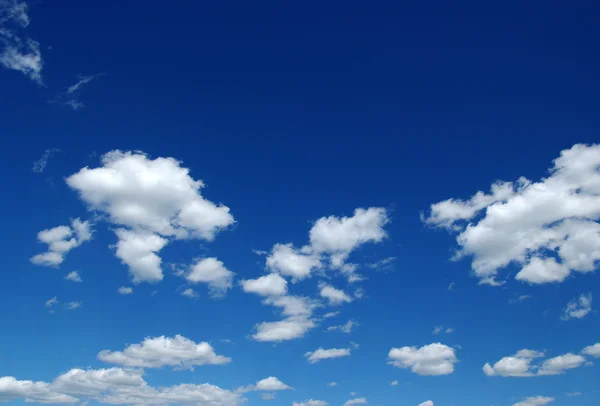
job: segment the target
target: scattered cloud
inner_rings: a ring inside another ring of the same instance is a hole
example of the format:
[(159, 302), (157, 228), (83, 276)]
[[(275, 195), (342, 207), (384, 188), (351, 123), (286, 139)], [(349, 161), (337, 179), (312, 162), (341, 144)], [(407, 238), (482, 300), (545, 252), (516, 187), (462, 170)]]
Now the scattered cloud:
[(267, 255), (268, 253), (268, 251), (260, 250), (253, 249), (252, 252), (256, 254), (256, 255), (263, 256)]
[(350, 356), (351, 352), (349, 348), (340, 349), (336, 348), (328, 349), (319, 348), (317, 350), (305, 353), (304, 357), (307, 357), (309, 362), (312, 364), (319, 362), (320, 360), (327, 359), (337, 358), (341, 357)]
[(133, 289), (130, 287), (120, 286), (117, 290), (119, 294), (124, 295), (129, 295), (133, 293)]
[(328, 404), (327, 402), (320, 400), (315, 400), (311, 399), (303, 402), (293, 402), (293, 406), (327, 406)]
[[(486, 363), (483, 368), (483, 372), (488, 376), (515, 377), (528, 377), (550, 375), (560, 375), (570, 369), (578, 368), (584, 365), (586, 361), (583, 356), (569, 353), (544, 360), (540, 363), (535, 361), (544, 357), (545, 353), (532, 350), (524, 349), (519, 351), (514, 355), (503, 358), (493, 365)], [(581, 353), (585, 353), (585, 348)]]
[(581, 394), (581, 392), (569, 392), (564, 394), (567, 396), (572, 397), (580, 396)]
[(191, 288), (187, 288), (181, 292), (181, 295), (189, 298), (194, 299), (198, 297), (198, 295), (195, 291), (195, 290)]
[(0, 377), (0, 401), (11, 401), (22, 400), (33, 403), (50, 404), (72, 404), (78, 402), (77, 398), (61, 393), (53, 391), (48, 383), (42, 382), (24, 381), (20, 381), (11, 376)]
[(194, 265), (192, 267), (190, 271), (185, 277), (187, 281), (194, 284), (201, 283), (206, 283), (209, 288), (210, 296), (217, 298), (224, 296), (227, 291), (232, 287), (232, 282), (234, 275), (234, 273), (226, 268), (222, 262), (216, 258), (205, 258), (200, 260)]
[(187, 369), (192, 370), (196, 366), (209, 365), (221, 365), (231, 362), (230, 358), (216, 354), (212, 346), (207, 342), (201, 342), (197, 343), (187, 338), (180, 335), (172, 337), (167, 337), (163, 336), (152, 338), (146, 338), (141, 343), (130, 345), (122, 351), (117, 351), (103, 350), (98, 355), (98, 359), (105, 362), (129, 367), (158, 368), (169, 366), (179, 370), (183, 370)]
[(399, 384), (400, 383), (396, 380), (395, 380), (391, 382), (390, 385), (391, 386), (398, 386)]
[(392, 348), (388, 355), (389, 359), (388, 363), (398, 368), (411, 369), (411, 371), (419, 375), (431, 376), (452, 374), (454, 371), (454, 366), (458, 361), (454, 348), (445, 345), (440, 343), (433, 343), (419, 348), (413, 347)]
[(67, 302), (69, 303), (65, 303), (64, 307), (68, 310), (74, 310), (79, 308), (82, 307), (82, 302)]
[(80, 99), (80, 95), (81, 89), (84, 85), (101, 76), (100, 74), (89, 75), (85, 75), (79, 74), (77, 77), (77, 81), (72, 85), (68, 87), (63, 91), (58, 93), (55, 98), (48, 102), (53, 103), (61, 104), (67, 106), (76, 111), (84, 107), (84, 103)]
[(339, 305), (345, 303), (350, 303), (353, 299), (343, 291), (324, 283), (320, 283), (319, 286), (320, 292), (320, 296), (324, 298), (328, 301), (330, 305)]
[(444, 326), (437, 326), (435, 327), (434, 328), (432, 334), (437, 335), (441, 333), (449, 334), (454, 332), (456, 330), (453, 328), (444, 328)]
[(244, 291), (248, 293), (254, 293), (263, 296), (281, 296), (286, 294), (288, 290), (286, 280), (277, 274), (272, 273), (253, 280), (242, 280), (240, 283)]
[(344, 406), (350, 406), (355, 405), (368, 404), (367, 399), (365, 398), (357, 398), (346, 401), (344, 404)]
[(342, 325), (330, 326), (327, 329), (327, 331), (341, 331), (341, 332), (349, 334), (353, 329), (359, 325), (358, 323), (352, 320), (349, 320), (348, 322)]
[(382, 260), (378, 261), (374, 263), (368, 264), (368, 267), (377, 271), (386, 272), (395, 270), (393, 264), (396, 260), (398, 258), (394, 257), (389, 257)]
[(513, 406), (543, 406), (554, 401), (555, 400), (554, 398), (539, 396), (535, 396), (537, 397), (529, 397), (519, 402), (514, 404)]
[[(159, 251), (174, 239), (201, 239), (212, 242), (218, 232), (225, 229), (235, 222), (227, 206), (213, 204), (199, 193), (205, 184), (189, 176), (190, 171), (175, 159), (161, 157), (152, 159), (142, 152), (126, 152), (115, 150), (101, 156), (102, 166), (95, 168), (86, 167), (66, 179), (68, 185), (75, 190), (92, 211), (103, 214), (110, 223), (119, 226), (115, 231), (119, 241), (115, 244), (117, 256), (128, 266), (134, 283), (147, 282), (154, 283), (163, 280)], [(206, 262), (198, 261), (201, 266), (199, 281), (205, 279), (215, 295), (226, 290), (231, 286), (230, 274), (220, 267), (216, 267), (217, 259)]]
[(335, 317), (340, 314), (340, 311), (332, 311), (334, 312), (329, 312), (323, 315), (324, 320), (325, 319)]
[(574, 299), (568, 303), (561, 317), (564, 320), (568, 320), (573, 318), (580, 319), (586, 316), (591, 312), (592, 299), (592, 294), (590, 291), (589, 293), (580, 295), (579, 298)]
[(59, 303), (59, 302), (56, 296), (54, 296), (54, 297), (50, 299), (45, 302), (45, 307), (50, 308), (51, 308), (55, 305)]
[(510, 304), (515, 303), (520, 303), (530, 299), (532, 297), (529, 295), (521, 295), (516, 298), (509, 301)]
[(56, 148), (46, 149), (41, 158), (35, 161), (34, 160), (32, 167), (32, 171), (35, 173), (42, 173), (45, 169), (47, 165), (50, 158), (55, 154), (61, 152), (59, 149)]
[(73, 271), (68, 274), (67, 275), (65, 278), (67, 280), (79, 283), (83, 282), (78, 272), (77, 271)]
[(455, 286), (455, 282), (451, 282), (448, 287), (448, 291), (452, 291), (453, 290)]
[(312, 271), (321, 267), (321, 259), (313, 254), (303, 252), (297, 249), (291, 244), (276, 244), (267, 258), (266, 263), (267, 267), (273, 272), (277, 272), (284, 276), (292, 278), (292, 281), (299, 281), (310, 277)]
[(71, 226), (60, 226), (40, 231), (37, 236), (38, 241), (48, 245), (48, 251), (44, 253), (33, 256), (30, 260), (34, 265), (51, 266), (59, 266), (64, 260), (65, 255), (72, 249), (79, 246), (85, 242), (91, 239), (93, 231), (88, 221), (83, 222), (78, 218), (71, 221)]
[(434, 405), (433, 401), (429, 400), (427, 401), (426, 401), (418, 405), (419, 406), (434, 406)]
[(334, 387), (338, 385), (337, 382), (330, 382), (326, 385), (329, 387)]
[(600, 358), (600, 343), (596, 343), (596, 344), (586, 347), (582, 350), (582, 354), (593, 357), (598, 358)]
[[(549, 177), (533, 182), (523, 177), (514, 182), (498, 182), (492, 185), (490, 194), (478, 192), (468, 200), (448, 199), (431, 205), (429, 213), (422, 220), (427, 224), (444, 228), (457, 233), (458, 251), (454, 258), (472, 257), (472, 270), (482, 283), (498, 284), (497, 278), (500, 271), (513, 263), (521, 268), (516, 275), (517, 280), (531, 284), (556, 283), (564, 281), (573, 271), (582, 273), (594, 271), (600, 258), (600, 252), (597, 248), (600, 244), (600, 173), (600, 145), (588, 145), (578, 144), (560, 154), (553, 162)], [(549, 251), (556, 256), (548, 256)]]
[(292, 390), (293, 388), (279, 380), (277, 377), (272, 376), (261, 380), (252, 385), (245, 386), (237, 389), (236, 392), (240, 393), (244, 393), (254, 391), (263, 391), (272, 392), (286, 390)]

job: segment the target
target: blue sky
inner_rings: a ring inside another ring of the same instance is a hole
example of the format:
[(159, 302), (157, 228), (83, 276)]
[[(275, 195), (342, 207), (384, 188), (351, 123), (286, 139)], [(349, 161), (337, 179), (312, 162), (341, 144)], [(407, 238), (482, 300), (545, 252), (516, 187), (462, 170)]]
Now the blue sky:
[(592, 2), (484, 5), (478, 2), (420, 4), (344, 2), (290, 4), (286, 2), (101, 2), (0, 0), (0, 171), (4, 188), (0, 293), (0, 402), (11, 404), (251, 405), (554, 406), (593, 406), (600, 401), (600, 331), (596, 300), (600, 293), (596, 270), (600, 256), (600, 121), (597, 5)]

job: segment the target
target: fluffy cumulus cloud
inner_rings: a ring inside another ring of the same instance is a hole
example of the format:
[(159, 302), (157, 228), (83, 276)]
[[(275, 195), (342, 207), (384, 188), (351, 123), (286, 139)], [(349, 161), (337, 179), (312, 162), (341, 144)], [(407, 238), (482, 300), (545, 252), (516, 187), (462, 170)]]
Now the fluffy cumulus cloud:
[(286, 280), (277, 274), (272, 273), (253, 280), (242, 280), (240, 283), (244, 291), (248, 293), (254, 293), (263, 296), (281, 296), (286, 294), (288, 289)]
[(545, 353), (527, 349), (524, 349), (511, 356), (504, 357), (493, 365), (486, 363), (483, 368), (483, 372), (488, 376), (515, 377), (527, 377), (549, 375), (559, 375), (570, 369), (578, 368), (585, 364), (586, 360), (583, 356), (570, 353), (543, 360)]
[(305, 353), (305, 357), (307, 358), (309, 362), (313, 364), (325, 359), (329, 359), (350, 356), (351, 352), (349, 348), (338, 349), (338, 348), (327, 349), (319, 348), (317, 350)]
[(216, 297), (221, 297), (231, 288), (234, 275), (234, 273), (226, 268), (222, 262), (216, 258), (203, 258), (193, 265), (190, 271), (185, 277), (191, 284), (204, 283), (208, 285), (211, 296)]
[(259, 381), (254, 384), (239, 388), (238, 388), (236, 392), (243, 393), (254, 391), (272, 392), (286, 390), (292, 390), (293, 388), (279, 380), (277, 377), (272, 376), (267, 378), (266, 378)]
[(410, 369), (414, 373), (427, 376), (444, 375), (452, 374), (454, 371), (454, 366), (458, 361), (454, 348), (445, 345), (440, 343), (433, 343), (419, 348), (413, 347), (392, 348), (388, 353), (389, 364), (399, 368)]
[(297, 249), (291, 244), (276, 244), (273, 248), (271, 252), (267, 257), (266, 262), (267, 268), (274, 272), (277, 272), (284, 276), (290, 277), (294, 281), (304, 280), (310, 276), (312, 271), (321, 267), (321, 261), (319, 257), (309, 252), (306, 248), (303, 252)]
[(529, 397), (521, 401), (514, 404), (513, 406), (543, 406), (548, 404), (554, 401), (555, 399), (550, 397), (538, 396), (534, 397)]
[(65, 278), (65, 279), (71, 281), (79, 283), (83, 282), (78, 272), (77, 271), (73, 271), (66, 275)]
[(197, 343), (187, 338), (180, 335), (172, 337), (167, 337), (163, 336), (152, 338), (147, 338), (139, 344), (133, 344), (121, 351), (102, 350), (98, 355), (98, 359), (109, 363), (131, 367), (159, 368), (165, 366), (169, 366), (179, 369), (193, 369), (194, 366), (199, 366), (208, 364), (217, 365), (229, 363), (231, 359), (227, 357), (216, 354), (212, 346), (206, 342), (201, 342)]
[[(86, 167), (67, 178), (67, 184), (76, 191), (90, 209), (105, 216), (109, 222), (118, 226), (116, 232), (118, 240), (116, 247), (118, 257), (128, 266), (134, 282), (159, 282), (163, 276), (159, 251), (173, 239), (200, 239), (212, 241), (218, 232), (233, 224), (234, 220), (227, 206), (214, 204), (199, 194), (205, 183), (191, 177), (188, 169), (175, 159), (161, 157), (153, 159), (140, 152), (126, 152), (115, 150), (104, 155), (101, 160), (102, 166), (95, 168)], [(218, 292), (231, 283), (222, 268), (210, 268), (217, 273), (212, 274), (204, 269), (199, 278)], [(216, 265), (213, 261), (202, 265)]]
[(582, 354), (593, 357), (598, 358), (600, 358), (600, 343), (596, 343), (596, 344), (586, 347), (582, 350)]
[(327, 406), (328, 404), (326, 401), (310, 399), (303, 402), (293, 402), (293, 406)]
[(368, 404), (368, 403), (367, 399), (363, 397), (364, 398), (357, 398), (349, 400), (344, 403), (344, 406), (361, 405)]
[(573, 318), (580, 319), (584, 317), (590, 313), (592, 309), (592, 292), (586, 294), (582, 294), (577, 298), (569, 302), (563, 312), (562, 319), (565, 320), (571, 319)]
[(578, 144), (561, 153), (554, 161), (548, 177), (536, 182), (521, 178), (514, 182), (499, 182), (493, 185), (489, 194), (478, 192), (468, 200), (450, 199), (431, 205), (430, 212), (422, 219), (428, 224), (447, 228), (458, 233), (457, 241), (458, 245), (457, 259), (468, 256), (472, 257), (472, 270), (482, 283), (498, 284), (498, 272), (513, 263), (521, 269), (516, 275), (517, 280), (534, 284), (562, 282), (573, 272), (594, 272), (600, 259), (600, 151), (600, 145), (586, 145)]
[(324, 283), (319, 283), (319, 293), (321, 297), (327, 300), (330, 305), (339, 305), (345, 303), (350, 303), (353, 299), (343, 291), (334, 287)]
[(59, 266), (64, 260), (65, 255), (71, 250), (76, 247), (91, 239), (92, 235), (92, 231), (90, 223), (86, 221), (82, 221), (78, 218), (71, 221), (71, 226), (60, 226), (40, 231), (37, 236), (39, 242), (43, 243), (48, 245), (48, 251), (34, 256), (29, 260), (36, 265), (51, 266)]
[(29, 403), (54, 404), (69, 404), (78, 402), (77, 398), (61, 393), (53, 391), (48, 383), (19, 380), (10, 376), (0, 377), (0, 402), (23, 400)]
[(133, 293), (133, 289), (130, 287), (120, 286), (117, 290), (119, 294), (124, 295), (130, 295)]
[(0, 0), (0, 63), (4, 68), (17, 71), (22, 73), (38, 84), (42, 84), (42, 78), (41, 73), (43, 66), (43, 62), (40, 50), (40, 44), (36, 41), (22, 36), (22, 32), (30, 25), (30, 19), (28, 13), (28, 5), (25, 1), (11, 0)]

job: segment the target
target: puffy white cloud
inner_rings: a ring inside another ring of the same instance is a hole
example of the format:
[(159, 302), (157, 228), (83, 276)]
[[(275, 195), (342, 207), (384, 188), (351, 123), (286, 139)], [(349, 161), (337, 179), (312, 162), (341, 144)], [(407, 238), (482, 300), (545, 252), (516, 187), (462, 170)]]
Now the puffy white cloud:
[(255, 326), (256, 332), (252, 337), (257, 341), (276, 342), (291, 340), (302, 337), (311, 329), (315, 327), (314, 321), (305, 317), (291, 317), (283, 320), (272, 322), (264, 322), (260, 323)]
[(181, 295), (189, 298), (193, 299), (198, 297), (197, 293), (191, 288), (187, 288), (181, 292)]
[(589, 346), (586, 347), (582, 350), (582, 354), (598, 358), (600, 357), (600, 343), (596, 343), (596, 344)]
[(344, 406), (348, 406), (364, 404), (368, 404), (367, 399), (363, 397), (364, 398), (357, 398), (349, 400), (344, 403)]
[(320, 283), (319, 286), (320, 292), (320, 296), (328, 300), (330, 305), (339, 305), (343, 303), (350, 303), (353, 299), (343, 291), (324, 283)]
[[(172, 158), (161, 158), (152, 159), (140, 152), (124, 152), (116, 150), (104, 155), (101, 160), (103, 166), (96, 168), (84, 168), (67, 178), (67, 184), (76, 191), (90, 209), (105, 214), (111, 223), (124, 227), (117, 230), (117, 254), (130, 268), (134, 281), (141, 282), (156, 282), (162, 279), (161, 261), (157, 254), (171, 239), (197, 238), (212, 241), (217, 233), (235, 222), (228, 207), (215, 204), (205, 199), (200, 193), (204, 183), (189, 176), (189, 169), (182, 167), (180, 162)], [(213, 285), (219, 286), (221, 279)]]
[(310, 399), (303, 402), (293, 402), (293, 406), (327, 406), (328, 404), (326, 401)]
[(193, 369), (194, 366), (199, 366), (208, 364), (217, 365), (229, 363), (231, 359), (227, 357), (216, 354), (212, 346), (206, 342), (201, 342), (197, 343), (187, 338), (177, 334), (175, 337), (167, 337), (163, 336), (144, 339), (142, 343), (129, 345), (124, 351), (117, 351), (103, 350), (98, 355), (98, 359), (106, 362), (131, 367), (159, 368), (165, 366), (171, 366), (177, 369)]
[(549, 403), (554, 401), (556, 399), (549, 397), (537, 396), (535, 397), (529, 397), (521, 401), (514, 404), (513, 406), (543, 406), (548, 404)]
[(514, 355), (503, 358), (492, 366), (487, 362), (483, 368), (484, 373), (488, 376), (517, 377), (527, 377), (549, 375), (558, 375), (564, 373), (566, 370), (581, 367), (585, 362), (585, 358), (579, 355), (569, 353), (544, 360), (541, 364), (533, 362), (536, 360), (544, 357), (544, 353), (532, 350), (524, 349), (519, 351)]
[(79, 246), (85, 242), (91, 239), (92, 231), (90, 223), (86, 221), (83, 222), (78, 218), (71, 221), (71, 226), (60, 226), (40, 231), (37, 236), (39, 242), (44, 243), (48, 245), (48, 251), (44, 253), (36, 255), (29, 260), (36, 265), (53, 266), (59, 266), (64, 260), (65, 255), (72, 249)]
[(582, 294), (577, 298), (568, 303), (565, 309), (561, 318), (564, 320), (567, 320), (573, 318), (581, 319), (591, 312), (592, 298), (592, 292), (586, 294)]
[(133, 289), (130, 287), (120, 286), (117, 290), (119, 294), (124, 295), (129, 295), (133, 293)]
[(243, 387), (237, 389), (237, 392), (242, 393), (253, 391), (263, 391), (272, 392), (286, 390), (292, 390), (293, 388), (279, 380), (277, 377), (273, 376), (266, 378), (259, 381), (254, 384)]
[(208, 285), (210, 294), (214, 297), (222, 297), (232, 286), (232, 282), (234, 273), (226, 268), (222, 262), (216, 258), (205, 258), (200, 260), (194, 265), (192, 267), (190, 272), (185, 276), (188, 281), (192, 283), (205, 283)]
[(145, 385), (141, 370), (129, 370), (118, 368), (101, 369), (93, 370), (94, 369), (86, 370), (75, 368), (57, 377), (52, 384), (53, 389), (63, 393), (71, 394), (77, 396), (93, 396), (104, 392), (110, 389), (123, 388), (133, 388)]
[(391, 386), (398, 386), (399, 384), (400, 383), (396, 380), (395, 380), (391, 382), (390, 385)]
[(585, 363), (585, 358), (580, 355), (576, 355), (571, 353), (567, 353), (556, 357), (545, 360), (538, 371), (538, 375), (558, 375), (564, 373), (565, 370), (577, 368), (581, 366)]
[(277, 274), (271, 273), (271, 274), (260, 277), (256, 279), (244, 280), (240, 282), (244, 291), (248, 293), (254, 293), (263, 296), (281, 296), (287, 294), (287, 281)]
[(276, 244), (273, 248), (271, 252), (267, 257), (266, 262), (267, 267), (273, 272), (277, 272), (285, 276), (291, 277), (293, 281), (297, 281), (305, 279), (309, 277), (312, 271), (321, 267), (321, 262), (319, 257), (309, 253), (304, 253), (298, 249), (294, 248), (292, 244)]
[(18, 380), (10, 376), (0, 377), (0, 402), (14, 401), (19, 400), (24, 400), (29, 403), (54, 404), (69, 404), (78, 402), (77, 398), (53, 391), (48, 383)]
[(83, 281), (82, 280), (78, 272), (77, 271), (73, 271), (68, 274), (67, 275), (65, 278), (67, 280), (79, 283)]
[(307, 357), (309, 362), (312, 364), (319, 362), (320, 360), (327, 359), (337, 358), (341, 357), (350, 356), (351, 352), (349, 348), (338, 349), (338, 348), (327, 349), (319, 348), (317, 350), (305, 353), (304, 357)]
[(494, 184), (490, 194), (479, 192), (468, 200), (451, 199), (431, 205), (429, 215), (422, 217), (427, 224), (444, 227), (458, 232), (457, 242), (459, 247), (456, 258), (471, 256), (473, 273), (480, 278), (481, 283), (499, 284), (496, 279), (500, 270), (511, 264), (516, 264), (522, 268), (515, 279), (535, 284), (561, 282), (573, 272), (591, 272), (595, 270), (600, 259), (600, 187), (600, 145), (586, 145), (578, 144), (567, 150), (562, 151), (560, 157), (554, 160), (549, 176), (535, 183), (521, 177), (517, 182), (502, 182)]
[(389, 352), (389, 364), (399, 368), (410, 368), (412, 372), (421, 375), (447, 375), (454, 372), (454, 366), (458, 361), (455, 353), (455, 349), (440, 343), (433, 343), (419, 348), (413, 347), (392, 348)]
[(426, 401), (418, 405), (419, 406), (434, 406), (434, 405), (433, 401), (429, 400), (427, 401)]
[(348, 322), (342, 325), (330, 326), (327, 329), (327, 331), (334, 331), (338, 330), (345, 333), (349, 334), (357, 325), (358, 327), (358, 323), (352, 320), (349, 320)]

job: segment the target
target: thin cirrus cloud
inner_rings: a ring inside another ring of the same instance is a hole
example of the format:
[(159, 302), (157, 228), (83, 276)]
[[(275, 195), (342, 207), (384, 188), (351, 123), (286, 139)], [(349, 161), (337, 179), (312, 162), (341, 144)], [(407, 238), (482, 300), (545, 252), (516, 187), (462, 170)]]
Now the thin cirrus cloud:
[[(457, 234), (458, 250), (454, 259), (471, 257), (473, 274), (484, 284), (497, 285), (504, 283), (498, 278), (501, 271), (513, 263), (520, 268), (515, 278), (519, 281), (532, 284), (561, 283), (573, 273), (586, 273), (594, 271), (600, 258), (600, 223), (600, 170), (600, 145), (589, 145), (577, 144), (561, 153), (554, 161), (548, 177), (535, 182), (522, 177), (515, 182), (498, 182), (493, 184), (489, 194), (480, 191), (467, 200), (452, 198), (431, 205), (429, 212), (421, 217), (426, 224), (447, 229)], [(547, 256), (547, 252), (555, 252), (557, 257)]]
[(51, 103), (64, 105), (75, 111), (79, 110), (86, 105), (81, 100), (81, 90), (85, 85), (98, 78), (102, 74), (86, 75), (79, 74), (75, 83), (69, 86), (63, 91), (59, 92), (54, 99), (48, 101)]
[[(218, 233), (235, 223), (228, 206), (214, 204), (199, 193), (205, 185), (202, 181), (193, 179), (181, 162), (173, 158), (151, 158), (144, 153), (114, 150), (102, 156), (100, 167), (91, 168), (86, 167), (66, 179), (68, 186), (75, 190), (90, 210), (104, 215), (108, 222), (117, 227), (115, 231), (118, 241), (115, 247), (117, 256), (128, 268), (134, 283), (157, 283), (163, 279), (162, 260), (158, 253), (168, 244), (175, 240), (198, 239), (212, 241)], [(196, 282), (205, 282), (216, 296), (230, 288), (231, 275), (214, 260), (209, 262), (200, 261), (193, 266), (200, 266)]]
[(388, 363), (398, 368), (409, 369), (414, 373), (425, 376), (448, 375), (454, 373), (454, 367), (458, 360), (456, 354), (455, 349), (446, 345), (439, 343), (433, 343), (419, 348), (415, 347), (410, 347), (392, 348), (388, 354), (389, 361)]
[(160, 368), (166, 366), (172, 367), (176, 369), (192, 369), (197, 366), (208, 365), (221, 365), (231, 362), (231, 358), (221, 355), (217, 355), (213, 347), (207, 342), (201, 342), (197, 343), (187, 338), (180, 335), (172, 337), (167, 337), (163, 336), (144, 339), (140, 344), (133, 344), (121, 351), (102, 350), (98, 355), (99, 360), (109, 363), (129, 367)]

